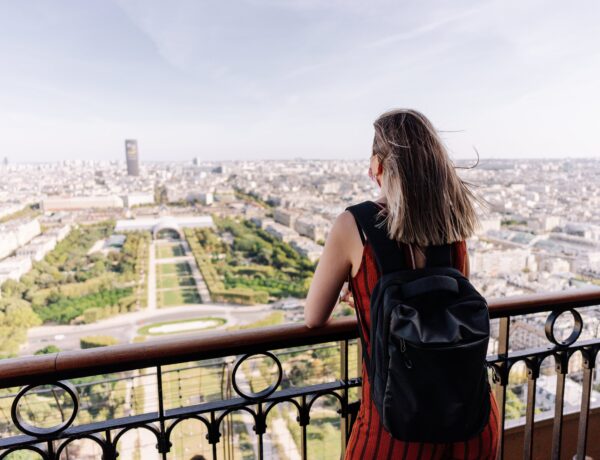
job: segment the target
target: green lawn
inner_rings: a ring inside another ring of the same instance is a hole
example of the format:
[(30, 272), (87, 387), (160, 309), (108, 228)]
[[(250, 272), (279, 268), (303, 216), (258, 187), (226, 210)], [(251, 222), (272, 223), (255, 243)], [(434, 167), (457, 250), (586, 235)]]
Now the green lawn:
[(164, 275), (157, 279), (157, 286), (159, 289), (164, 288), (195, 287), (195, 282), (193, 278), (188, 276)]
[(157, 246), (157, 258), (161, 259), (164, 258), (180, 257), (185, 255), (182, 245), (181, 244), (165, 245), (161, 245)]
[(196, 304), (201, 303), (197, 290), (195, 288), (191, 289), (176, 289), (165, 291), (161, 291), (157, 293), (157, 303), (159, 307), (165, 307), (188, 304)]
[(163, 275), (176, 274), (180, 276), (188, 276), (192, 273), (187, 262), (182, 262), (184, 263), (179, 263), (175, 264), (171, 263), (157, 265), (158, 269), (158, 275)]
[(157, 302), (160, 307), (165, 307), (177, 305), (192, 304), (200, 303), (200, 299), (196, 287), (195, 281), (191, 276), (191, 270), (188, 263), (182, 263), (174, 264), (171, 263), (167, 264), (161, 264), (157, 265), (157, 288), (162, 290), (157, 292)]

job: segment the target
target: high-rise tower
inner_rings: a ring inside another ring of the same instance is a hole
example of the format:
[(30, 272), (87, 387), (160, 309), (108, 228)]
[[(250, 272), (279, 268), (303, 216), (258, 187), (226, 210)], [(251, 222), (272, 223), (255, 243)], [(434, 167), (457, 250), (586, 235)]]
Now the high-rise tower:
[(125, 140), (126, 158), (128, 175), (133, 176), (139, 176), (139, 156), (137, 142), (136, 140)]

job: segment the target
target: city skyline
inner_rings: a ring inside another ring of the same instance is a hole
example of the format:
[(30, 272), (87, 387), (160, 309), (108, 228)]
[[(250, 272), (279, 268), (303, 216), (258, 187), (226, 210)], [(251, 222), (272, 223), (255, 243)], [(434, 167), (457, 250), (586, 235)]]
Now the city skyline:
[(588, 0), (575, 9), (561, 2), (451, 2), (434, 1), (426, 5), (383, 1), (371, 2), (245, 0), (232, 4), (184, 2), (172, 3), (124, 1), (77, 3), (63, 2), (2, 3), (0, 47), (5, 57), (5, 71), (0, 75), (2, 135), (0, 139), (0, 156), (22, 162), (74, 159), (121, 159), (123, 138), (143, 139), (145, 161), (199, 159), (214, 160), (318, 158), (329, 159), (369, 157), (373, 121), (382, 111), (404, 105), (422, 110), (442, 132), (454, 158), (475, 158), (474, 146), (483, 158), (515, 158), (600, 157), (600, 148), (594, 136), (600, 103), (600, 55), (595, 44), (595, 25), (600, 17), (600, 6)]
[[(124, 163), (91, 164), (82, 162), (11, 166), (0, 183), (0, 362), (11, 383), (15, 370), (34, 368), (31, 363), (86, 362), (88, 348), (107, 347), (103, 354), (118, 353), (108, 364), (83, 366), (85, 381), (76, 385), (83, 428), (100, 431), (97, 424), (117, 422), (139, 427), (139, 414), (158, 414), (157, 401), (199, 412), (237, 402), (233, 382), (242, 377), (244, 389), (274, 373), (259, 364), (257, 373), (240, 363), (238, 330), (265, 327), (286, 331), (273, 359), (280, 359), (285, 378), (274, 384), (279, 396), (289, 401), (288, 390), (298, 391), (316, 378), (344, 385), (344, 360), (360, 354), (339, 344), (339, 335), (326, 339), (338, 353), (316, 344), (288, 349), (290, 328), (299, 327), (306, 338), (304, 304), (317, 262), (322, 256), (332, 224), (347, 205), (377, 196), (376, 185), (365, 176), (366, 161), (246, 161), (227, 164), (146, 164), (139, 176), (130, 176)], [(573, 427), (588, 396), (592, 418), (600, 400), (600, 374), (590, 367), (581, 372), (590, 343), (597, 344), (599, 327), (600, 241), (600, 159), (586, 160), (484, 161), (476, 168), (459, 170), (462, 179), (473, 185), (486, 206), (478, 209), (481, 224), (467, 242), (469, 277), (474, 286), (490, 303), (490, 311), (511, 308), (510, 320), (492, 320), (487, 362), (493, 365), (503, 346), (515, 357), (506, 386), (493, 382), (508, 395), (503, 401), (506, 430), (527, 430), (530, 413), (545, 427), (548, 438), (557, 409)], [(18, 444), (21, 428), (9, 415), (10, 402), (31, 420), (58, 427), (63, 411), (49, 411), (52, 389), (39, 389), (19, 406), (21, 394), (4, 380), (0, 426), (4, 442)], [(303, 450), (295, 407), (281, 404), (281, 423), (266, 418), (276, 435), (266, 439), (275, 459), (301, 459), (300, 453), (290, 457), (279, 452)], [(310, 400), (313, 429), (323, 434), (324, 458), (338, 459), (346, 438), (340, 435), (337, 414), (321, 395)], [(170, 457), (188, 460), (192, 452), (212, 450), (202, 424), (196, 424), (168, 438)], [(159, 458), (154, 431), (132, 429), (117, 445), (120, 458)], [(253, 457), (253, 420), (250, 416), (232, 432), (221, 429), (221, 441)], [(214, 353), (215, 345), (202, 346), (214, 337), (220, 353), (233, 359), (198, 354), (192, 364), (172, 362), (172, 343), (198, 342), (193, 348)], [(66, 442), (72, 458), (96, 458), (101, 454), (97, 445)], [(547, 348), (578, 329), (576, 311), (581, 313), (581, 338), (569, 348)], [(333, 321), (342, 326), (356, 313), (342, 302), (333, 309)], [(556, 319), (557, 311), (576, 299), (592, 299)], [(554, 367), (559, 355), (570, 359), (564, 373)], [(164, 361), (139, 361), (140, 352), (153, 354)], [(533, 361), (536, 367), (533, 387), (527, 370)], [(232, 339), (233, 351), (221, 342), (223, 333)], [(138, 372), (147, 362), (156, 367), (156, 372)], [(523, 314), (514, 314), (515, 305), (531, 309)], [(40, 374), (24, 375), (30, 382)], [(541, 301), (546, 313), (537, 312)]]

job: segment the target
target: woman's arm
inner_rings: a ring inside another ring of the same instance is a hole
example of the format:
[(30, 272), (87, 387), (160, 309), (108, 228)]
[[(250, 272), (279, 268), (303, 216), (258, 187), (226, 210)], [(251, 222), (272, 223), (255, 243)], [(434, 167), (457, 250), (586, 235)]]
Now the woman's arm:
[(318, 263), (307, 297), (304, 309), (305, 323), (310, 328), (323, 326), (328, 320), (337, 302), (340, 291), (350, 272), (352, 267), (350, 255), (349, 232), (355, 225), (352, 215), (348, 212), (344, 212), (337, 217), (328, 235), (323, 252)]

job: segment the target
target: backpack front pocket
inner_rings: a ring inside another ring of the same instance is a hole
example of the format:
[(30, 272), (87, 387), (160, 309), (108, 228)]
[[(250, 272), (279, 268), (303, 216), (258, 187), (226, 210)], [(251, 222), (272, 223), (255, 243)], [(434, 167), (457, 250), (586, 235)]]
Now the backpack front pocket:
[(489, 394), (485, 361), (488, 339), (484, 338), (474, 342), (459, 345), (427, 347), (412, 343), (401, 337), (390, 335), (388, 343), (389, 357), (383, 405), (382, 422), (391, 434), (399, 439), (407, 441), (427, 441), (450, 442), (469, 439), (483, 429), (489, 415)]

